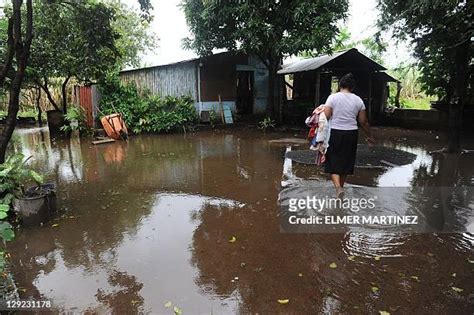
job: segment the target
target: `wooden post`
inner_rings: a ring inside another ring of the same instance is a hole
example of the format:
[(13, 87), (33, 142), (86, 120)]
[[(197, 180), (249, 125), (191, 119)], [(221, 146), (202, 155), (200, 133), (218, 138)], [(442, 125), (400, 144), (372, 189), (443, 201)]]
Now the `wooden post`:
[(316, 71), (315, 88), (315, 107), (318, 107), (320, 104), (320, 71), (318, 70)]
[(372, 75), (370, 72), (368, 75), (369, 79), (368, 96), (368, 117), (369, 121), (372, 125), (373, 121), (372, 123)]

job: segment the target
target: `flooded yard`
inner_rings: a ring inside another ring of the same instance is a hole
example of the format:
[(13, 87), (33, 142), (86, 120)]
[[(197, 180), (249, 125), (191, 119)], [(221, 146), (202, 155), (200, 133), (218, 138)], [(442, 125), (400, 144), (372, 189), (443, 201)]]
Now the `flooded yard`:
[[(45, 226), (18, 230), (16, 239), (8, 244), (14, 276), (22, 298), (34, 297), (51, 300), (56, 312), (127, 313), (173, 314), (175, 305), (185, 314), (257, 314), (378, 313), (384, 311), (394, 314), (472, 314), (474, 310), (474, 238), (469, 233), (431, 234), (383, 234), (379, 233), (295, 234), (281, 233), (278, 212), (278, 199), (283, 180), (328, 182), (322, 170), (314, 166), (292, 164), (284, 159), (287, 145), (269, 140), (291, 137), (305, 137), (303, 132), (269, 133), (243, 129), (199, 132), (191, 134), (132, 136), (129, 141), (93, 146), (88, 139), (51, 140), (46, 129), (18, 129), (15, 136), (15, 149), (33, 157), (31, 164), (57, 186), (60, 215)], [(470, 154), (452, 157), (428, 154), (429, 150), (440, 149), (446, 140), (434, 133), (380, 128), (375, 130), (379, 144), (416, 154), (416, 160), (408, 165), (384, 169), (358, 169), (348, 183), (374, 187), (397, 186), (474, 186), (474, 156)], [(465, 147), (474, 148), (473, 141), (467, 141)], [(288, 298), (288, 303), (278, 303)]]

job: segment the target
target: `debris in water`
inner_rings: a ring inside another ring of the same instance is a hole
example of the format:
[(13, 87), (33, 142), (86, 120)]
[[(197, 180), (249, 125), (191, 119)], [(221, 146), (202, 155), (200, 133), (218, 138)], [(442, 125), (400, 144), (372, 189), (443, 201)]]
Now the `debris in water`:
[(378, 312), (380, 313), (378, 314), (383, 315), (390, 315), (390, 312), (384, 311), (383, 310)]
[(245, 262), (241, 262), (240, 265), (241, 268), (244, 268), (246, 266)]
[(350, 256), (349, 255), (348, 260), (353, 261), (354, 261), (356, 257), (354, 256)]
[(374, 260), (379, 261), (380, 261), (381, 257), (380, 256), (376, 256), (375, 255)]
[(333, 269), (337, 268), (337, 264), (334, 262), (333, 262), (328, 266)]
[(173, 309), (175, 314), (176, 315), (180, 315), (182, 314), (182, 310), (178, 307), (176, 306), (175, 305)]
[(455, 287), (451, 287), (452, 290), (458, 293), (464, 292), (463, 291), (463, 289), (461, 288)]
[(283, 304), (284, 306), (284, 304), (288, 304), (290, 300), (288, 299), (279, 299), (278, 302), (279, 304)]
[(50, 226), (52, 227), (55, 228), (53, 227), (57, 227), (60, 225), (57, 223), (54, 224)]
[(233, 236), (229, 239), (229, 243), (235, 243), (237, 240), (238, 239), (234, 236)]
[(299, 273), (298, 275), (299, 277), (303, 277), (303, 273)]
[(410, 278), (415, 280), (419, 282), (421, 281), (419, 279), (418, 276), (415, 276), (413, 274)]
[(170, 302), (169, 300), (167, 303), (166, 302), (164, 306), (167, 308), (171, 308), (172, 304), (171, 300)]
[(379, 290), (379, 288), (375, 286), (373, 286), (372, 288), (371, 286), (371, 290), (373, 293), (377, 293)]

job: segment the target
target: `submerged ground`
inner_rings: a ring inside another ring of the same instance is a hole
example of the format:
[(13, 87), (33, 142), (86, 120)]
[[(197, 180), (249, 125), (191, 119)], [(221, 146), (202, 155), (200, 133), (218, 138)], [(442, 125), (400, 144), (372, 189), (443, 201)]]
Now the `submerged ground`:
[[(292, 137), (305, 137), (303, 132), (269, 133), (243, 129), (172, 135), (132, 136), (129, 141), (95, 146), (85, 139), (51, 141), (46, 129), (21, 129), (16, 132), (15, 149), (33, 157), (32, 165), (57, 184), (61, 214), (46, 226), (22, 229), (8, 248), (12, 255), (13, 273), (22, 297), (51, 299), (56, 311), (134, 313), (173, 314), (175, 305), (185, 314), (204, 314), (257, 313), (261, 314), (376, 313), (386, 311), (395, 314), (472, 314), (474, 310), (474, 248), (472, 235), (466, 233), (442, 234), (360, 234), (351, 232), (332, 234), (280, 234), (277, 198), (281, 189), (283, 173), (306, 180), (327, 181), (326, 176), (316, 167), (284, 164), (285, 144), (268, 140)], [(380, 144), (414, 153), (418, 156), (412, 164), (385, 170), (358, 169), (350, 183), (367, 186), (474, 186), (474, 155), (455, 156), (429, 155), (427, 151), (440, 148), (446, 139), (434, 133), (378, 128), (375, 133)], [(468, 141), (464, 145), (473, 149), (473, 141)], [(288, 299), (287, 305), (277, 302)]]

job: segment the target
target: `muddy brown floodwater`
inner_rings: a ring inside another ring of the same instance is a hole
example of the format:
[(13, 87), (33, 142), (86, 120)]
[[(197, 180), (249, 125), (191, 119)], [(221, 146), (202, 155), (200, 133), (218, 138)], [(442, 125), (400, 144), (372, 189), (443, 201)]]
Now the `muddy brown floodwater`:
[[(32, 166), (57, 184), (60, 215), (43, 227), (20, 229), (14, 241), (8, 244), (14, 276), (22, 298), (34, 297), (52, 300), (54, 312), (131, 314), (139, 312), (154, 314), (173, 314), (173, 306), (179, 307), (184, 314), (257, 314), (378, 313), (383, 310), (395, 314), (472, 314), (474, 310), (474, 265), (473, 236), (467, 233), (433, 234), (290, 234), (280, 233), (277, 200), (281, 188), (283, 171), (307, 180), (327, 181), (327, 177), (315, 166), (284, 166), (285, 145), (268, 140), (295, 137), (294, 132), (265, 134), (252, 130), (234, 130), (203, 132), (192, 134), (132, 136), (129, 141), (93, 146), (86, 140), (51, 141), (46, 129), (18, 129), (15, 136), (15, 149), (33, 157)], [(474, 155), (457, 156), (429, 155), (426, 151), (440, 148), (446, 140), (434, 133), (378, 128), (375, 133), (380, 144), (414, 153), (418, 156), (412, 164), (385, 170), (358, 169), (349, 182), (359, 185), (373, 186), (474, 185)], [(467, 141), (464, 146), (474, 149), (473, 141)], [(289, 299), (288, 304), (279, 304), (278, 299)], [(328, 267), (335, 262), (338, 268)]]

